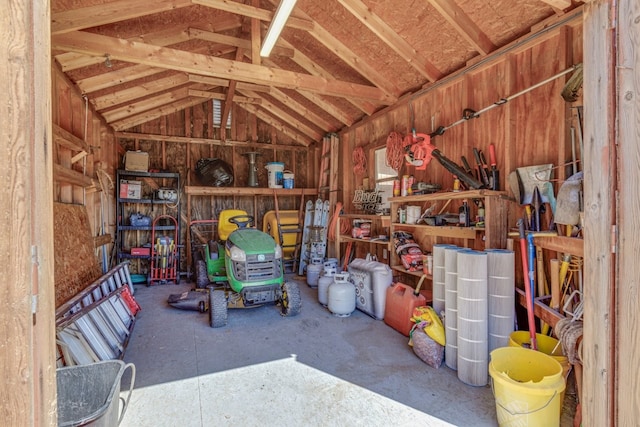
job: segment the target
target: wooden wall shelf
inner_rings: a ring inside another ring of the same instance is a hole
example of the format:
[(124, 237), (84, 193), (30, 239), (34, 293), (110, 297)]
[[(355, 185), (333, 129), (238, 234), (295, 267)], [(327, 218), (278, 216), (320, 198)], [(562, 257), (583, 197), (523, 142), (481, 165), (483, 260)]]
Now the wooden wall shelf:
[(236, 195), (245, 196), (259, 195), (264, 196), (273, 196), (275, 192), (279, 196), (297, 196), (308, 195), (310, 196), (318, 194), (318, 189), (312, 188), (275, 189), (274, 188), (254, 187), (219, 187), (197, 186), (185, 186), (185, 191), (187, 195), (202, 196), (232, 196)]

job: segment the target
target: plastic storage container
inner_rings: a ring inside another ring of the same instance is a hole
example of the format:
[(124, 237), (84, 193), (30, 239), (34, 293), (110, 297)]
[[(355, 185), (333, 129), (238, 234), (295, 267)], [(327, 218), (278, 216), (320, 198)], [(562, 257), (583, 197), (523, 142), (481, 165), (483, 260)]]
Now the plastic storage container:
[[(64, 367), (56, 370), (57, 386), (58, 427), (81, 426), (111, 427), (119, 425), (123, 418), (129, 402), (135, 381), (135, 367), (132, 363), (126, 364), (120, 360), (109, 360), (85, 365)], [(131, 377), (128, 395), (124, 401), (122, 410), (119, 415), (119, 397), (121, 386), (121, 379), (125, 371), (131, 368)]]
[(269, 162), (265, 167), (268, 171), (268, 188), (283, 188), (283, 179), (284, 163), (278, 162)]
[(356, 308), (373, 317), (378, 320), (384, 320), (387, 288), (392, 284), (392, 271), (388, 265), (377, 261), (368, 261), (364, 259), (356, 258), (348, 265), (349, 279), (354, 285), (356, 289)]

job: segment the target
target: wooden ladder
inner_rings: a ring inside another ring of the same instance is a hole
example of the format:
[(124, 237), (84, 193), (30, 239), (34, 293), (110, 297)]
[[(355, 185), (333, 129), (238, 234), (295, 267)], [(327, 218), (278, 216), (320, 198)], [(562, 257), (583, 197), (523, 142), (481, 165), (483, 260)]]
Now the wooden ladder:
[[(322, 143), (321, 160), (319, 172), (318, 191), (318, 197), (329, 201), (329, 212), (332, 212), (338, 200), (338, 173), (339, 139), (337, 134), (333, 133), (324, 135)], [(327, 244), (327, 249), (330, 256), (335, 256), (336, 250), (334, 246)]]

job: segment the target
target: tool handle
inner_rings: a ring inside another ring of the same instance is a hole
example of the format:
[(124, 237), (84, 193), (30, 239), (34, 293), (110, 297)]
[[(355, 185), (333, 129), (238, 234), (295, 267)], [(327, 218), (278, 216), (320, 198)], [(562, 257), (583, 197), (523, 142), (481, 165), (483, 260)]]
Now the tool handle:
[(496, 159), (495, 146), (492, 142), (489, 146), (490, 164), (493, 168), (494, 167), (497, 165)]
[(488, 166), (487, 165), (486, 159), (483, 151), (481, 150), (480, 149), (479, 153), (481, 160), (483, 168), (484, 167)]
[(472, 169), (469, 164), (465, 156), (461, 156), (461, 160), (463, 164), (465, 170), (467, 174), (472, 174)]
[(478, 149), (474, 147), (473, 150), (474, 155), (476, 162), (477, 165), (481, 167), (482, 167), (482, 162), (480, 157), (480, 153)]

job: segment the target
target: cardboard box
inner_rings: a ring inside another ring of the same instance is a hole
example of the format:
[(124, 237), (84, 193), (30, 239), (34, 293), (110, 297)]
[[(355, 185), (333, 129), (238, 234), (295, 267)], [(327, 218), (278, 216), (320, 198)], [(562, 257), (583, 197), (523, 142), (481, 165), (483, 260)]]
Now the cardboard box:
[(135, 247), (130, 249), (132, 250), (130, 251), (131, 255), (136, 256), (149, 256), (150, 254), (150, 248), (146, 247)]
[(141, 199), (142, 194), (142, 182), (140, 181), (124, 180), (120, 180), (120, 186), (119, 197), (126, 199)]
[(125, 170), (132, 171), (137, 171), (148, 172), (149, 168), (149, 157), (148, 153), (140, 151), (127, 151), (124, 158), (125, 166)]

